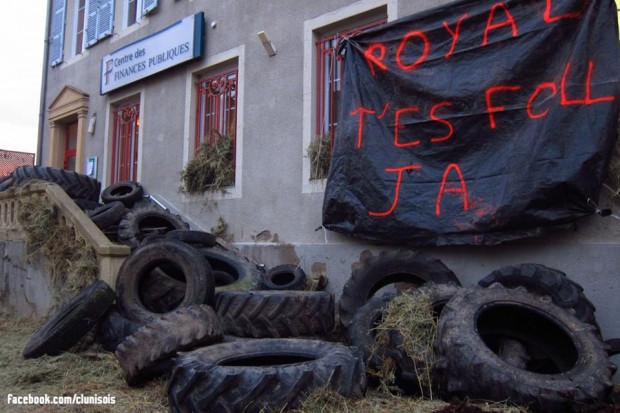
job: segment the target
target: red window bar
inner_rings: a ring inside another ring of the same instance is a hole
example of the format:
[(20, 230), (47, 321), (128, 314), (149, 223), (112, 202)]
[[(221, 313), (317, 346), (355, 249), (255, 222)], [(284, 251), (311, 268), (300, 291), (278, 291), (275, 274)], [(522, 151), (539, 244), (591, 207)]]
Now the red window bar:
[(317, 112), (316, 135), (321, 136), (328, 134), (330, 138), (330, 144), (333, 148), (333, 140), (338, 123), (338, 113), (340, 101), (341, 81), (343, 70), (343, 66), (344, 56), (338, 53), (341, 40), (369, 29), (385, 23), (388, 19), (383, 19), (352, 29), (346, 30), (330, 36), (323, 38), (316, 43), (317, 51)]
[(195, 151), (205, 139), (210, 143), (215, 143), (219, 135), (232, 137), (233, 141), (233, 152), (232, 156), (233, 168), (235, 164), (236, 143), (237, 99), (237, 78), (238, 74), (237, 69), (197, 81), (197, 100), (195, 146)]
[(125, 106), (120, 106), (114, 110), (113, 121), (112, 171), (111, 183), (122, 181), (137, 179), (138, 147), (140, 106), (139, 103), (132, 103)]

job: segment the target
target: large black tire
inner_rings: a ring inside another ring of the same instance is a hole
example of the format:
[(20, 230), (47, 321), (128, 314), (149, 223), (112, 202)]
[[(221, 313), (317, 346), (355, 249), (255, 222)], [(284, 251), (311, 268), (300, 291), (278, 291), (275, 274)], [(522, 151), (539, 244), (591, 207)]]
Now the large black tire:
[(120, 222), (118, 230), (118, 240), (122, 243), (131, 247), (135, 248), (139, 246), (143, 238), (151, 234), (162, 234), (174, 230), (185, 230), (190, 227), (178, 216), (156, 207), (144, 207), (135, 209), (126, 214)]
[(383, 251), (377, 256), (370, 256), (354, 270), (349, 280), (345, 283), (339, 303), (339, 309), (340, 321), (344, 327), (348, 326), (356, 309), (360, 307), (381, 288), (391, 284), (400, 283), (407, 283), (409, 288), (418, 287), (429, 281), (439, 284), (448, 283), (461, 284), (455, 274), (438, 259), (432, 259), (418, 252), (400, 250), (398, 251)]
[(376, 327), (381, 324), (384, 315), (390, 303), (396, 296), (396, 294), (386, 293), (387, 294), (377, 295), (372, 297), (362, 306), (357, 309), (349, 325), (346, 330), (346, 340), (349, 345), (357, 347), (361, 351), (364, 356), (364, 360), (367, 366), (372, 373), (379, 372), (388, 349), (381, 346), (376, 342)]
[(261, 283), (260, 289), (265, 290), (304, 290), (306, 285), (306, 275), (302, 268), (297, 265), (289, 264), (283, 264), (269, 269), (264, 276)]
[(15, 182), (15, 180), (12, 173), (11, 174), (0, 178), (0, 192), (6, 190), (11, 187), (12, 187)]
[(334, 298), (332, 294), (325, 292), (293, 291), (229, 291), (216, 293), (216, 312), (220, 318), (225, 333), (239, 337), (266, 338), (294, 337), (324, 335), (331, 331), (334, 326)]
[(24, 183), (31, 180), (42, 180), (58, 184), (71, 198), (76, 199), (80, 198), (98, 202), (101, 188), (101, 184), (97, 180), (85, 175), (79, 174), (75, 172), (57, 168), (36, 166), (20, 166), (13, 171), (14, 182), (20, 184)]
[(615, 338), (611, 339), (605, 340), (605, 344), (607, 345), (607, 352), (609, 356), (613, 356), (619, 354), (620, 354), (620, 338)]
[(193, 305), (189, 307), (180, 308), (152, 321), (129, 336), (117, 347), (115, 354), (127, 383), (131, 386), (137, 385), (162, 373), (167, 365), (166, 361), (178, 351), (186, 351), (216, 343), (221, 342), (224, 338), (219, 322), (212, 308), (206, 305)]
[(124, 341), (126, 337), (130, 335), (143, 326), (143, 324), (132, 321), (120, 315), (116, 309), (111, 308), (101, 319), (95, 338), (95, 342), (99, 344), (105, 351), (114, 352), (119, 344)]
[[(201, 253), (209, 263), (214, 271), (219, 273), (218, 278), (218, 286), (215, 291), (254, 290), (259, 288), (260, 281), (264, 274), (262, 270), (246, 258), (238, 254), (233, 251), (220, 248), (205, 248), (200, 250)], [(225, 277), (224, 273), (228, 274), (231, 277)]]
[(104, 204), (107, 204), (113, 202), (121, 202), (128, 208), (132, 208), (136, 202), (142, 198), (144, 192), (140, 183), (133, 181), (121, 181), (113, 184), (104, 189), (101, 194), (101, 199)]
[(24, 358), (36, 358), (45, 354), (52, 355), (59, 355), (73, 346), (88, 332), (95, 327), (101, 318), (111, 306), (115, 297), (114, 292), (103, 280), (99, 280), (79, 292), (68, 304), (57, 312), (44, 323), (41, 328), (34, 333), (27, 342), (23, 351)]
[(123, 217), (128, 211), (124, 204), (117, 200), (116, 202), (112, 202), (92, 210), (87, 213), (88, 217), (94, 222), (97, 227), (104, 230), (116, 225), (120, 222)]
[(206, 232), (202, 231), (184, 230), (173, 230), (165, 234), (165, 237), (179, 240), (198, 248), (204, 247), (205, 248), (213, 247), (217, 245), (217, 237), (213, 234)]
[(117, 303), (120, 312), (130, 319), (143, 323), (147, 323), (162, 315), (148, 309), (143, 302), (141, 296), (141, 285), (145, 277), (158, 267), (167, 268), (167, 272), (177, 275), (183, 279), (187, 286), (184, 297), (179, 306), (184, 307), (194, 304), (212, 304), (214, 297), (214, 283), (212, 271), (207, 261), (192, 247), (177, 240), (163, 240), (137, 248), (127, 257), (121, 266), (116, 283)]
[(595, 307), (586, 297), (582, 286), (568, 278), (564, 272), (538, 264), (529, 263), (513, 266), (506, 266), (492, 272), (477, 283), (481, 286), (487, 287), (496, 282), (501, 284), (508, 288), (525, 287), (528, 291), (542, 295), (549, 295), (555, 304), (572, 312), (579, 320), (593, 325), (599, 328), (594, 315)]
[[(140, 285), (140, 296), (143, 303), (148, 310), (157, 313), (165, 313), (173, 310), (179, 307), (185, 296), (187, 284), (179, 274), (168, 274), (164, 269), (157, 267), (152, 271), (145, 275)], [(214, 285), (217, 285), (215, 278), (214, 273)], [(166, 268), (170, 271), (172, 269)]]
[(170, 408), (174, 413), (233, 412), (256, 413), (267, 407), (271, 411), (281, 411), (294, 408), (312, 391), (327, 387), (344, 397), (359, 398), (364, 395), (366, 385), (363, 360), (357, 350), (334, 343), (316, 340), (278, 339), (265, 339), (222, 343), (184, 354), (176, 360), (169, 377), (167, 388)]
[[(439, 383), (444, 393), (464, 397), (489, 400), (506, 400), (546, 412), (557, 411), (570, 411), (574, 403), (586, 403), (605, 400), (613, 384), (611, 378), (615, 369), (607, 354), (603, 343), (597, 335), (593, 326), (582, 322), (547, 298), (528, 292), (525, 288), (507, 289), (500, 284), (495, 284), (489, 288), (476, 288), (461, 289), (444, 308), (438, 324), (436, 347), (437, 358), (435, 382)], [(498, 356), (498, 344), (504, 337), (523, 343), (534, 360), (539, 353), (547, 363), (543, 366), (532, 361), (528, 363), (525, 369), (511, 364)]]

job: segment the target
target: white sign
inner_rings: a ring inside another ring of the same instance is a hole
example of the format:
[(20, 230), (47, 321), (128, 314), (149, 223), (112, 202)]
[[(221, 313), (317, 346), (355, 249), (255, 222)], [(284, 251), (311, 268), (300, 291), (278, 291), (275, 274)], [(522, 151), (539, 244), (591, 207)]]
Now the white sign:
[(157, 33), (115, 51), (102, 59), (101, 68), (100, 91), (102, 95), (116, 89), (182, 63), (202, 56), (204, 48), (204, 13), (201, 12), (188, 17)]

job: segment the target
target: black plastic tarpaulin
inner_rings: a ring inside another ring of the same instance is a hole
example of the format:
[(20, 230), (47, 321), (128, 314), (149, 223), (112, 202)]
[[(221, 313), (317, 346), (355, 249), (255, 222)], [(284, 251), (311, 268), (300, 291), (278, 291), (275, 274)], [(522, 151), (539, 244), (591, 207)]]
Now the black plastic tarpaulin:
[(511, 0), (500, 2), (486, 1), (459, 1), (381, 26), (346, 40), (341, 51), (345, 56), (341, 108), (323, 206), (323, 225), (330, 230), (366, 239), (420, 245), (492, 244), (539, 234), (593, 213), (617, 134), (620, 60), (616, 5), (610, 0)]

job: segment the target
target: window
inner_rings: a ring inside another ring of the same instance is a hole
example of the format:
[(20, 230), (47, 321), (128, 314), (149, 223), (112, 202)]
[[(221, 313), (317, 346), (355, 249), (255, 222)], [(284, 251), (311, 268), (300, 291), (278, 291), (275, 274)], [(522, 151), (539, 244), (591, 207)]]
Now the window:
[(140, 106), (139, 99), (135, 98), (128, 102), (116, 106), (113, 110), (113, 125), (111, 165), (111, 183), (129, 180), (137, 180), (139, 131), (140, 125)]
[(234, 138), (235, 133), (237, 106), (237, 69), (202, 79), (197, 82), (197, 101), (196, 132), (195, 143), (197, 148), (204, 139), (210, 142), (214, 142), (220, 135), (226, 135)]
[(103, 38), (113, 34), (114, 22), (114, 0), (87, 0), (85, 12), (86, 18), (85, 34), (86, 38), (85, 47), (89, 47), (93, 45)]
[(154, 10), (157, 6), (158, 0), (125, 0), (126, 12), (125, 11), (126, 18), (125, 23), (125, 27), (128, 27), (134, 24), (139, 22), (146, 17), (147, 14)]
[(74, 56), (82, 53), (84, 49), (84, 32), (85, 14), (86, 0), (78, 0), (76, 3), (76, 16), (75, 25), (74, 48)]
[(317, 54), (317, 83), (316, 136), (322, 136), (329, 135), (330, 142), (333, 142), (333, 138), (338, 124), (338, 112), (339, 108), (344, 56), (338, 53), (339, 46), (342, 39), (359, 33), (370, 28), (380, 25), (386, 22), (385, 17), (370, 23), (352, 29), (348, 29), (323, 37), (316, 42)]
[(65, 20), (66, 0), (53, 0), (52, 7), (52, 12), (49, 39), (50, 44), (49, 51), (49, 62), (51, 66), (55, 66), (61, 63), (63, 59), (64, 40)]
[(302, 193), (310, 193), (321, 192), (325, 190), (324, 167), (325, 158), (329, 158), (329, 153), (324, 153), (325, 148), (330, 149), (337, 129), (343, 60), (336, 52), (342, 38), (352, 34), (398, 18), (398, 0), (365, 0), (352, 3), (343, 7), (304, 21), (303, 84), (302, 155)]

